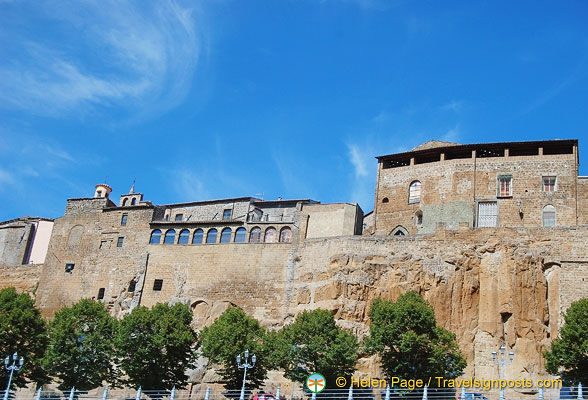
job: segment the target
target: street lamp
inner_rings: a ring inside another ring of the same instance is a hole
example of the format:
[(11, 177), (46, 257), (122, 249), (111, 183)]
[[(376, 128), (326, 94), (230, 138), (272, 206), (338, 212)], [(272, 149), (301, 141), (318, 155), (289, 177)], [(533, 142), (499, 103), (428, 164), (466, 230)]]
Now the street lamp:
[(12, 365), (10, 356), (6, 356), (4, 360), (5, 369), (10, 371), (8, 383), (4, 395), (4, 400), (8, 400), (9, 396), (11, 382), (14, 371), (17, 371), (21, 369), (24, 363), (24, 357), (17, 358), (19, 357), (16, 351), (12, 356)]
[(242, 359), (240, 353), (236, 358), (237, 365), (239, 369), (244, 369), (244, 373), (242, 387), (239, 400), (244, 400), (245, 387), (247, 370), (253, 368), (256, 362), (256, 357), (254, 353), (251, 358), (251, 363), (249, 363), (249, 350), (245, 350), (244, 355), (244, 361), (242, 364), (241, 361)]
[[(506, 348), (503, 344), (500, 348), (500, 359), (497, 359), (497, 352), (495, 351), (492, 352), (492, 356), (493, 362), (499, 366), (499, 372), (501, 381), (504, 380), (505, 366), (512, 364), (514, 357), (514, 352), (510, 350), (508, 357), (510, 361), (505, 358)], [(504, 400), (505, 396), (504, 395), (504, 388), (502, 384), (500, 386), (500, 400)]]

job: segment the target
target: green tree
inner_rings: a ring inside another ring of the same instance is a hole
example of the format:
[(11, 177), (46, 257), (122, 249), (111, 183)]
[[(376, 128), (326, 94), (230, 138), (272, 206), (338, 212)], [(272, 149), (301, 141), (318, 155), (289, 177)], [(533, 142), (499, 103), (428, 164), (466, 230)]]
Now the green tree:
[(561, 330), (559, 338), (555, 339), (552, 344), (552, 350), (543, 354), (546, 360), (546, 371), (555, 375), (560, 375), (566, 385), (576, 385), (579, 383), (588, 384), (588, 298), (584, 298), (571, 304), (564, 316), (564, 324)]
[(297, 316), (294, 322), (276, 333), (270, 333), (266, 342), (271, 351), (272, 361), (283, 369), (287, 378), (302, 383), (311, 373), (320, 373), (326, 378), (327, 388), (336, 388), (335, 379), (340, 376), (350, 377), (356, 369), (355, 367), (358, 350), (358, 342), (356, 336), (341, 328), (337, 327), (332, 313), (326, 310), (305, 311)]
[(140, 386), (144, 389), (170, 389), (174, 386), (181, 387), (187, 384), (188, 377), (184, 372), (189, 368), (194, 368), (195, 352), (193, 348), (197, 339), (196, 333), (190, 326), (192, 316), (188, 305), (177, 304), (170, 306), (166, 304), (157, 304), (150, 310), (145, 307), (137, 307), (120, 321), (115, 343), (120, 367), (128, 377), (124, 383)]
[[(45, 353), (48, 341), (46, 323), (41, 317), (39, 310), (35, 307), (33, 299), (27, 294), (18, 294), (14, 288), (7, 288), (0, 291), (0, 354), (1, 358), (16, 352), (24, 358), (25, 362), (21, 370), (13, 375), (13, 384), (19, 387), (23, 387), (30, 381), (40, 384), (46, 383), (50, 380), (40, 364)], [(8, 372), (3, 366), (0, 371), (0, 382), (5, 382), (8, 378)]]
[(236, 365), (236, 356), (248, 349), (251, 355), (255, 354), (258, 358), (255, 367), (247, 371), (247, 388), (259, 388), (267, 376), (267, 369), (269, 365), (269, 358), (263, 344), (265, 331), (256, 319), (248, 316), (240, 309), (236, 307), (230, 307), (212, 324), (201, 331), (200, 337), (203, 355), (208, 358), (211, 362), (220, 366), (219, 373), (223, 378), (225, 388), (230, 390), (241, 388), (243, 373)]
[(380, 354), (385, 375), (389, 378), (394, 377), (428, 380), (429, 377), (442, 376), (448, 378), (454, 378), (462, 374), (466, 364), (465, 360), (458, 347), (455, 335), (443, 328), (436, 326), (435, 316), (432, 307), (416, 292), (411, 291), (404, 294), (395, 302), (376, 299), (373, 303), (369, 314), (371, 319), (370, 336), (365, 340), (367, 352)]
[(113, 343), (116, 330), (116, 320), (108, 314), (102, 303), (86, 299), (85, 298), (72, 306), (63, 308), (56, 314), (54, 319), (49, 325), (49, 343), (44, 362), (50, 375), (61, 380), (60, 389), (64, 390), (74, 387), (81, 390), (88, 390), (100, 386), (105, 381), (116, 384), (116, 375), (112, 361), (115, 355)]

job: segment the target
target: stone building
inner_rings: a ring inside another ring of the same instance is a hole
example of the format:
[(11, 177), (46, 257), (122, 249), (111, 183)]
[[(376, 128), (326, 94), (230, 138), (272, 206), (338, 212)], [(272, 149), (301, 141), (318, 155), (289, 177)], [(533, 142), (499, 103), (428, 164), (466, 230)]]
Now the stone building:
[(440, 224), (447, 229), (457, 229), (461, 227), (515, 227), (574, 226), (588, 224), (586, 214), (579, 211), (588, 207), (585, 194), (588, 180), (578, 176), (578, 140), (552, 140), (548, 141), (493, 143), (464, 145), (435, 141), (428, 142), (408, 152), (377, 157), (378, 169), (373, 221), (370, 232), (380, 235), (399, 235), (421, 233), (433, 233)]
[[(431, 141), (409, 152), (379, 157), (374, 210), (365, 215), (357, 204), (340, 203), (324, 204), (308, 199), (270, 201), (247, 197), (158, 205), (152, 204), (133, 188), (114, 203), (109, 185), (96, 185), (93, 197), (67, 200), (64, 216), (54, 220), (43, 264), (25, 265), (27, 221), (21, 219), (0, 223), (0, 287), (12, 286), (33, 293), (43, 315), (50, 317), (58, 310), (85, 297), (102, 301), (115, 316), (122, 316), (137, 305), (151, 306), (159, 302), (181, 302), (189, 305), (193, 313), (193, 325), (197, 330), (213, 322), (229, 305), (237, 305), (272, 330), (291, 322), (299, 312), (320, 308), (331, 310), (338, 324), (363, 337), (369, 330), (369, 309), (375, 297), (394, 299), (408, 290), (417, 290), (434, 308), (438, 324), (455, 333), (468, 362), (466, 377), (496, 379), (499, 371), (489, 355), (504, 343), (516, 353), (515, 361), (504, 372), (509, 376), (533, 379), (546, 376), (542, 354), (560, 330), (563, 313), (573, 301), (588, 296), (588, 180), (578, 176), (578, 140), (543, 141), (463, 145)], [(357, 363), (361, 373), (381, 377), (376, 358), (364, 358)], [(209, 370), (193, 377), (194, 382), (215, 381)]]
[[(360, 235), (363, 213), (357, 204), (324, 204), (308, 199), (270, 201), (247, 197), (162, 205), (154, 205), (133, 189), (121, 196), (117, 206), (109, 197), (110, 187), (97, 184), (94, 198), (68, 199), (64, 216), (56, 220), (37, 294), (44, 315), (50, 316), (60, 308), (85, 297), (101, 300), (117, 315), (139, 304), (148, 306), (169, 300), (188, 302), (200, 312), (216, 299), (225, 305), (236, 297), (251, 300), (262, 319), (281, 318), (277, 296), (283, 283), (282, 270), (295, 248), (307, 238)], [(262, 282), (269, 286), (268, 294), (261, 299), (252, 292), (252, 288)], [(247, 279), (246, 285), (239, 279)]]

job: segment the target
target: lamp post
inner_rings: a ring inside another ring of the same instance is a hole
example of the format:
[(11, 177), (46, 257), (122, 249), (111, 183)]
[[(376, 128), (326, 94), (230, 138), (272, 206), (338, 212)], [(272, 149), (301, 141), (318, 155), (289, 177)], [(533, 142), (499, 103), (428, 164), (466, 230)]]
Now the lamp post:
[(251, 363), (249, 363), (249, 350), (245, 350), (243, 363), (241, 363), (242, 359), (240, 353), (236, 358), (237, 365), (239, 369), (244, 369), (243, 381), (239, 400), (244, 400), (245, 390), (246, 378), (247, 370), (253, 368), (256, 362), (256, 357), (254, 353), (251, 358)]
[[(500, 348), (500, 359), (498, 359), (496, 350), (492, 352), (492, 356), (493, 362), (499, 366), (499, 372), (501, 381), (504, 380), (505, 366), (511, 364), (514, 358), (514, 352), (510, 351), (508, 355), (509, 361), (505, 358), (506, 348), (503, 344)], [(501, 382), (500, 389), (500, 400), (504, 400), (505, 396), (504, 395), (504, 388)]]
[(4, 396), (4, 400), (8, 400), (9, 396), (11, 382), (14, 371), (17, 371), (21, 369), (24, 363), (24, 358), (22, 357), (18, 358), (17, 351), (12, 356), (12, 365), (10, 356), (6, 356), (4, 360), (5, 369), (10, 371), (8, 382)]

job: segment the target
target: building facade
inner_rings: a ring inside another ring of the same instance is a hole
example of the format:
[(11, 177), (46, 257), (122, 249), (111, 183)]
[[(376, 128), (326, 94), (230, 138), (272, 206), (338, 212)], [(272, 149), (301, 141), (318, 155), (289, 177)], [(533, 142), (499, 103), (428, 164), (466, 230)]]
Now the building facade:
[(587, 224), (588, 220), (582, 210), (586, 210), (586, 179), (578, 176), (578, 140), (552, 140), (548, 141), (495, 143), (463, 145), (434, 141), (426, 143), (408, 152), (377, 157), (378, 169), (373, 220), (370, 233), (378, 235), (399, 235), (435, 232), (438, 227), (453, 230), (461, 228), (533, 227), (574, 226)]

